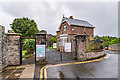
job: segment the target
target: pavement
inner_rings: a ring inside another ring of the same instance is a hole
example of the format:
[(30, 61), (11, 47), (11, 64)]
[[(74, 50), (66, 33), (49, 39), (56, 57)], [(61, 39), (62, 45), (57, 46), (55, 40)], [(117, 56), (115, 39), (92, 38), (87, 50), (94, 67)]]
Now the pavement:
[(33, 54), (33, 56), (22, 61), (22, 65), (29, 64), (34, 64), (35, 62), (35, 56)]
[(33, 80), (34, 79), (35, 65), (36, 64), (28, 64), (28, 65), (14, 66), (10, 66), (4, 69), (4, 70), (2, 74), (2, 80), (8, 79), (9, 80), (13, 79), (12, 80), (14, 79), (15, 80), (21, 79), (20, 80), (26, 79)]

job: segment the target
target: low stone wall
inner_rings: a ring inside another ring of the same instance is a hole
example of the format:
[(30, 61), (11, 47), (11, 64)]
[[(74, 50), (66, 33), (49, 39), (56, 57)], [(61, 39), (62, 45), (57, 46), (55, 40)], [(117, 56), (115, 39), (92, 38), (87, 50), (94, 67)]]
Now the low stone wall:
[(105, 53), (105, 51), (100, 51), (102, 52), (92, 52), (86, 53), (86, 59), (91, 59), (100, 57), (104, 55)]
[(116, 44), (110, 45), (109, 44), (108, 49), (116, 51), (120, 51), (120, 43)]
[(76, 60), (80, 61), (81, 60), (85, 60), (97, 58), (105, 55), (105, 51), (100, 51), (102, 52), (93, 52), (85, 53), (84, 55), (84, 53), (80, 55), (80, 57)]

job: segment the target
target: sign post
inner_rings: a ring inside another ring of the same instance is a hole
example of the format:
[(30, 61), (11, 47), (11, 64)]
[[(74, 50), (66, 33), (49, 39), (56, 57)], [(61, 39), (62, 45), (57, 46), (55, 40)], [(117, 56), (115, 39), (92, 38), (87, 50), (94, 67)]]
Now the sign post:
[(56, 49), (57, 47), (57, 43), (53, 43), (53, 49)]
[(45, 45), (36, 45), (36, 60), (39, 60), (39, 58), (44, 57), (45, 57)]

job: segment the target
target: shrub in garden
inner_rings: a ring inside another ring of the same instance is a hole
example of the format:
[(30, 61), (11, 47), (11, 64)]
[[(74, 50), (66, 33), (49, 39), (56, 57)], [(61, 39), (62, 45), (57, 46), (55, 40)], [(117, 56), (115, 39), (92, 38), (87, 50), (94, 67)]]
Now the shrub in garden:
[(102, 41), (92, 40), (87, 40), (86, 45), (86, 52), (92, 52), (96, 51), (94, 52), (101, 51), (102, 51), (103, 47), (103, 43), (100, 42)]
[(35, 50), (35, 40), (33, 39), (25, 39), (24, 43), (23, 44), (23, 48), (26, 50), (27, 54), (33, 54)]

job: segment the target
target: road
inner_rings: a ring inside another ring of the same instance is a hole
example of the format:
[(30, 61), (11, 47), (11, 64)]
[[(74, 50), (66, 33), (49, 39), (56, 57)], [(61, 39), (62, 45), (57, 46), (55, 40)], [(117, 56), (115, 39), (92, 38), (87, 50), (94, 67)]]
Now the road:
[(110, 53), (110, 57), (106, 59), (96, 62), (83, 64), (77, 64), (69, 65), (59, 66), (51, 67), (47, 68), (47, 78), (118, 78), (118, 55), (120, 54), (114, 54), (112, 51), (112, 53), (108, 51)]

